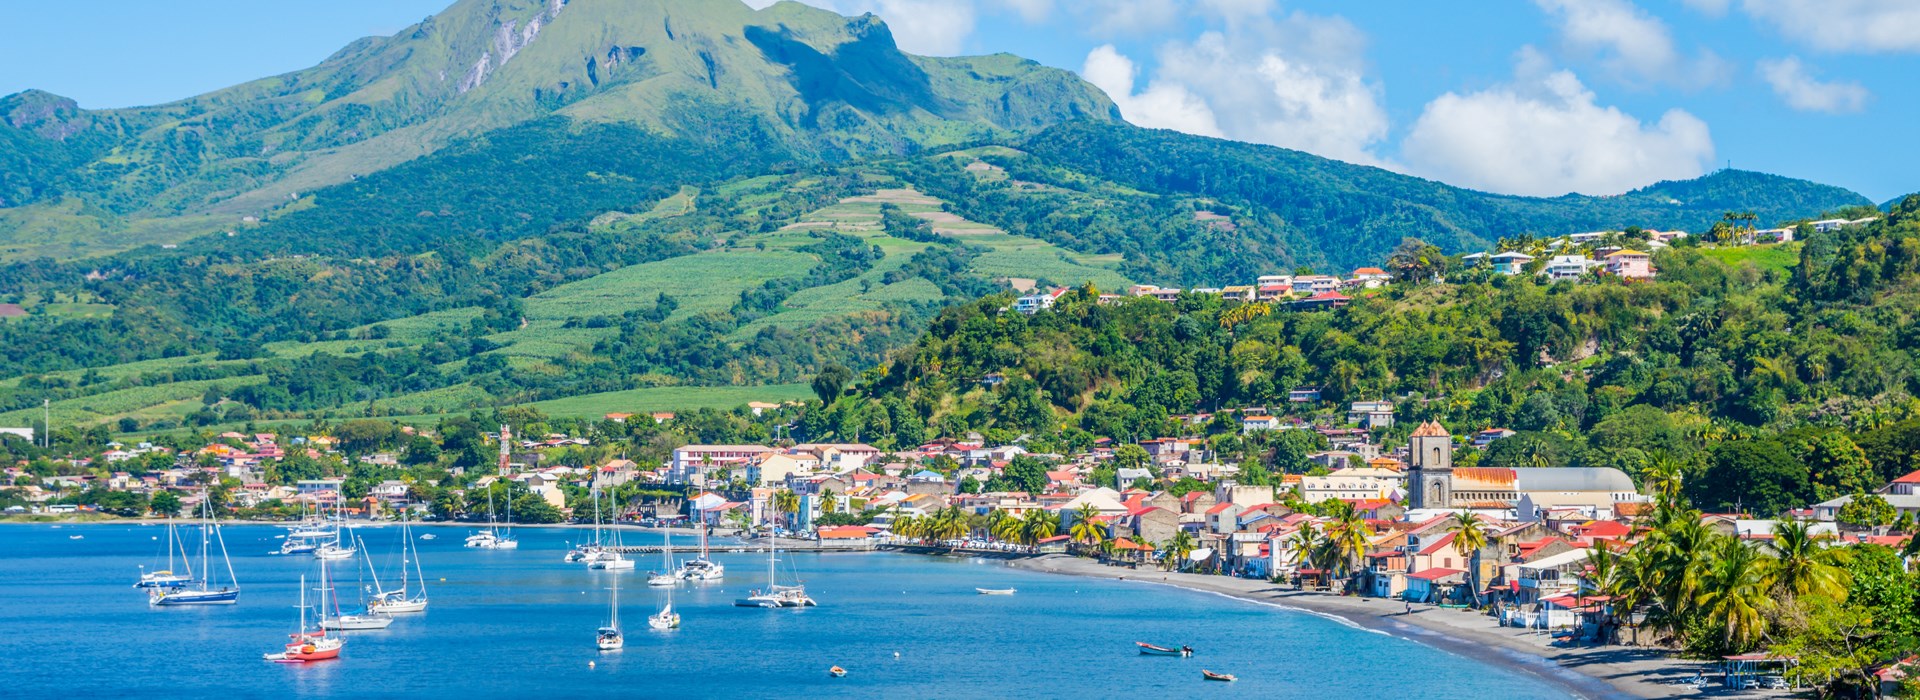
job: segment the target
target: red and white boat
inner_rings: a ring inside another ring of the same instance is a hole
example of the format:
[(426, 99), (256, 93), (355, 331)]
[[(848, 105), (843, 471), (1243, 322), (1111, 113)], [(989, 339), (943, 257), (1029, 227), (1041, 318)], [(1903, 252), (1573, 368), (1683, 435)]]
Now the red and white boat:
[[(263, 659), (283, 663), (304, 663), (338, 658), (344, 646), (345, 638), (338, 636), (330, 636), (325, 628), (311, 629), (307, 628), (305, 579), (302, 575), (300, 584), (301, 592), (299, 626), (281, 652), (264, 654)], [(323, 565), (322, 606), (325, 604), (325, 569)]]

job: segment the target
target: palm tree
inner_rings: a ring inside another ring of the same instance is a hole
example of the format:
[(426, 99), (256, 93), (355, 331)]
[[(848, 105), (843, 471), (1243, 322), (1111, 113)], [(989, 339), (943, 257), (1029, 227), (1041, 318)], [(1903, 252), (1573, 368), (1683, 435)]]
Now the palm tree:
[(1756, 552), (1733, 537), (1718, 537), (1715, 541), (1712, 563), (1707, 569), (1695, 601), (1703, 618), (1723, 629), (1723, 642), (1728, 650), (1737, 653), (1748, 649), (1763, 637), (1766, 623), (1765, 612), (1771, 606), (1772, 600), (1767, 593), (1762, 565)]
[(826, 513), (833, 513), (838, 511), (838, 505), (835, 492), (830, 489), (826, 489), (821, 492), (822, 511)]
[(1471, 589), (1472, 598), (1476, 606), (1481, 605), (1481, 594), (1480, 577), (1482, 551), (1489, 545), (1489, 535), (1487, 525), (1476, 516), (1467, 511), (1456, 512), (1447, 526), (1454, 538), (1453, 544), (1456, 551), (1470, 553), (1470, 569), (1468, 573), (1468, 583)]
[(1357, 512), (1347, 509), (1340, 513), (1326, 528), (1326, 535), (1333, 553), (1338, 554), (1334, 561), (1344, 577), (1351, 577), (1357, 569), (1360, 558), (1364, 556), (1371, 541), (1372, 533), (1364, 518)]
[[(799, 495), (790, 489), (781, 489), (775, 493), (771, 501), (776, 516), (783, 513), (792, 516), (797, 516), (800, 500)], [(787, 525), (789, 530), (793, 529), (794, 523), (791, 518)]]
[(1295, 554), (1295, 569), (1312, 568), (1317, 552), (1324, 548), (1325, 542), (1319, 530), (1309, 521), (1295, 532), (1289, 543)]
[(891, 530), (896, 536), (908, 539), (918, 539), (923, 533), (923, 526), (921, 520), (911, 515), (897, 517), (892, 523)]
[(1188, 531), (1180, 529), (1161, 546), (1165, 553), (1162, 559), (1163, 567), (1171, 569), (1184, 567), (1186, 558), (1197, 546), (1197, 542)]
[(1115, 554), (1117, 547), (1113, 539), (1102, 539), (1097, 546), (1097, 550), (1103, 559), (1111, 559)]
[(1096, 546), (1106, 539), (1107, 533), (1103, 525), (1095, 519), (1100, 515), (1099, 511), (1093, 504), (1089, 503), (1082, 506), (1074, 511), (1074, 521), (1069, 533), (1076, 542)]
[(1027, 512), (1022, 518), (1022, 541), (1029, 545), (1035, 545), (1041, 540), (1053, 537), (1057, 533), (1059, 525), (1059, 519), (1057, 515), (1043, 509), (1035, 509)]
[(1824, 537), (1813, 534), (1809, 523), (1798, 521), (1782, 521), (1775, 526), (1773, 536), (1764, 546), (1772, 558), (1763, 565), (1766, 587), (1771, 590), (1783, 592), (1797, 597), (1816, 594), (1837, 598), (1843, 596), (1847, 586), (1848, 572), (1838, 563), (1836, 550), (1827, 549), (1822, 542)]
[(1000, 509), (995, 509), (989, 515), (989, 533), (993, 538), (1003, 542), (1013, 543), (1020, 541), (1025, 524), (1021, 519), (1012, 515), (1007, 511)]

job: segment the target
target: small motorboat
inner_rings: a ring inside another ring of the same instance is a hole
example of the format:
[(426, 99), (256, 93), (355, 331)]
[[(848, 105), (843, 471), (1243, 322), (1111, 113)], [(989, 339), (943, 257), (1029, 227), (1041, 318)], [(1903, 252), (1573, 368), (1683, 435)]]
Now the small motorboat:
[(71, 540), (79, 540), (84, 539), (84, 535), (72, 535), (68, 537)]
[(1013, 588), (997, 589), (975, 588), (976, 592), (981, 595), (1013, 595), (1017, 590)]
[(437, 539), (437, 535), (430, 533), (420, 535), (419, 539), (429, 541)]
[(1140, 654), (1145, 655), (1189, 657), (1193, 655), (1192, 647), (1182, 646), (1176, 649), (1154, 645), (1142, 642), (1136, 642)]
[(1203, 669), (1202, 671), (1204, 680), (1215, 681), (1232, 682), (1237, 680), (1236, 676), (1229, 674), (1222, 674)]
[(833, 677), (839, 678), (847, 675), (847, 670), (836, 665), (829, 669), (829, 674)]

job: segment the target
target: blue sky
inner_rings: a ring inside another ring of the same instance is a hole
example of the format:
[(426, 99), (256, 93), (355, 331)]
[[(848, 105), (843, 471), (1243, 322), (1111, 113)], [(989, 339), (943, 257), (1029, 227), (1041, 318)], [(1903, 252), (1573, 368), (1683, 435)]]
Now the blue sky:
[[(1538, 195), (1615, 193), (1656, 181), (1701, 175), (1726, 164), (1846, 186), (1879, 201), (1919, 189), (1920, 142), (1910, 125), (1920, 108), (1920, 0), (1475, 0), (1464, 2), (1293, 0), (807, 0), (848, 15), (871, 11), (887, 19), (904, 49), (934, 56), (1008, 51), (1081, 73), (1110, 94), (1134, 123), (1284, 146), (1493, 191)], [(0, 47), (0, 93), (40, 87), (97, 108), (161, 102), (313, 64), (355, 37), (394, 32), (440, 9), (447, 0), (174, 0), (65, 0), (10, 8), (16, 30)]]

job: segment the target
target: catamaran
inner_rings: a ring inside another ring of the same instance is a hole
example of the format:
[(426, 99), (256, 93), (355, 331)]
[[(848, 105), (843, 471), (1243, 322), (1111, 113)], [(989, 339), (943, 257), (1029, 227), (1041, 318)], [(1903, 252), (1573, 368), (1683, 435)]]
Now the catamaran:
[[(185, 543), (178, 540), (176, 522), (170, 517), (168, 522), (167, 563), (166, 568), (148, 572), (142, 566), (140, 578), (134, 587), (147, 589), (162, 588), (176, 588), (186, 586), (192, 579), (190, 561), (185, 550)], [(182, 563), (187, 564), (188, 569), (186, 575), (174, 574), (176, 548), (181, 555)]]
[(598, 649), (605, 651), (621, 649), (624, 645), (623, 635), (619, 627), (618, 614), (618, 576), (613, 579), (610, 607), (610, 620), (608, 624), (598, 629), (596, 633), (596, 645)]
[[(401, 613), (423, 612), (428, 604), (426, 579), (420, 569), (418, 551), (410, 532), (410, 526), (403, 511), (402, 522), (402, 558), (401, 567), (402, 579), (398, 588), (391, 591), (383, 590), (375, 577), (376, 592), (369, 607), (370, 612), (386, 615)], [(410, 592), (411, 578), (418, 578), (418, 590)], [(413, 569), (407, 568), (410, 562)]]
[[(281, 652), (263, 654), (264, 659), (278, 662), (297, 663), (337, 658), (343, 649), (345, 641), (342, 637), (328, 635), (324, 627), (311, 630), (307, 628), (307, 610), (305, 576), (300, 577), (300, 614), (298, 628)], [(323, 580), (325, 568), (322, 564)]]
[(805, 591), (804, 585), (783, 586), (777, 584), (775, 568), (777, 544), (777, 538), (769, 533), (768, 542), (769, 561), (768, 576), (768, 589), (751, 591), (750, 597), (736, 600), (735, 605), (741, 607), (770, 608), (809, 607), (818, 605)]
[(489, 524), (487, 528), (467, 537), (465, 546), (469, 548), (494, 549), (517, 549), (519, 543), (510, 534), (511, 514), (511, 489), (509, 488), (509, 496), (507, 506), (507, 518), (508, 528), (504, 531), (497, 527), (495, 521), (491, 485), (488, 489), (489, 517)]
[(700, 531), (700, 552), (699, 557), (684, 562), (678, 572), (680, 578), (696, 581), (710, 581), (721, 580), (724, 576), (724, 566), (708, 559), (708, 530), (703, 511), (697, 510), (700, 515), (697, 521)]
[[(217, 522), (213, 517), (211, 499), (203, 498), (202, 502), (204, 518), (201, 528), (200, 556), (201, 560), (200, 579), (175, 587), (150, 589), (150, 604), (156, 606), (205, 605), (230, 605), (236, 602), (240, 591)], [(228, 584), (215, 589), (209, 564), (211, 545), (217, 541), (228, 574)]]

